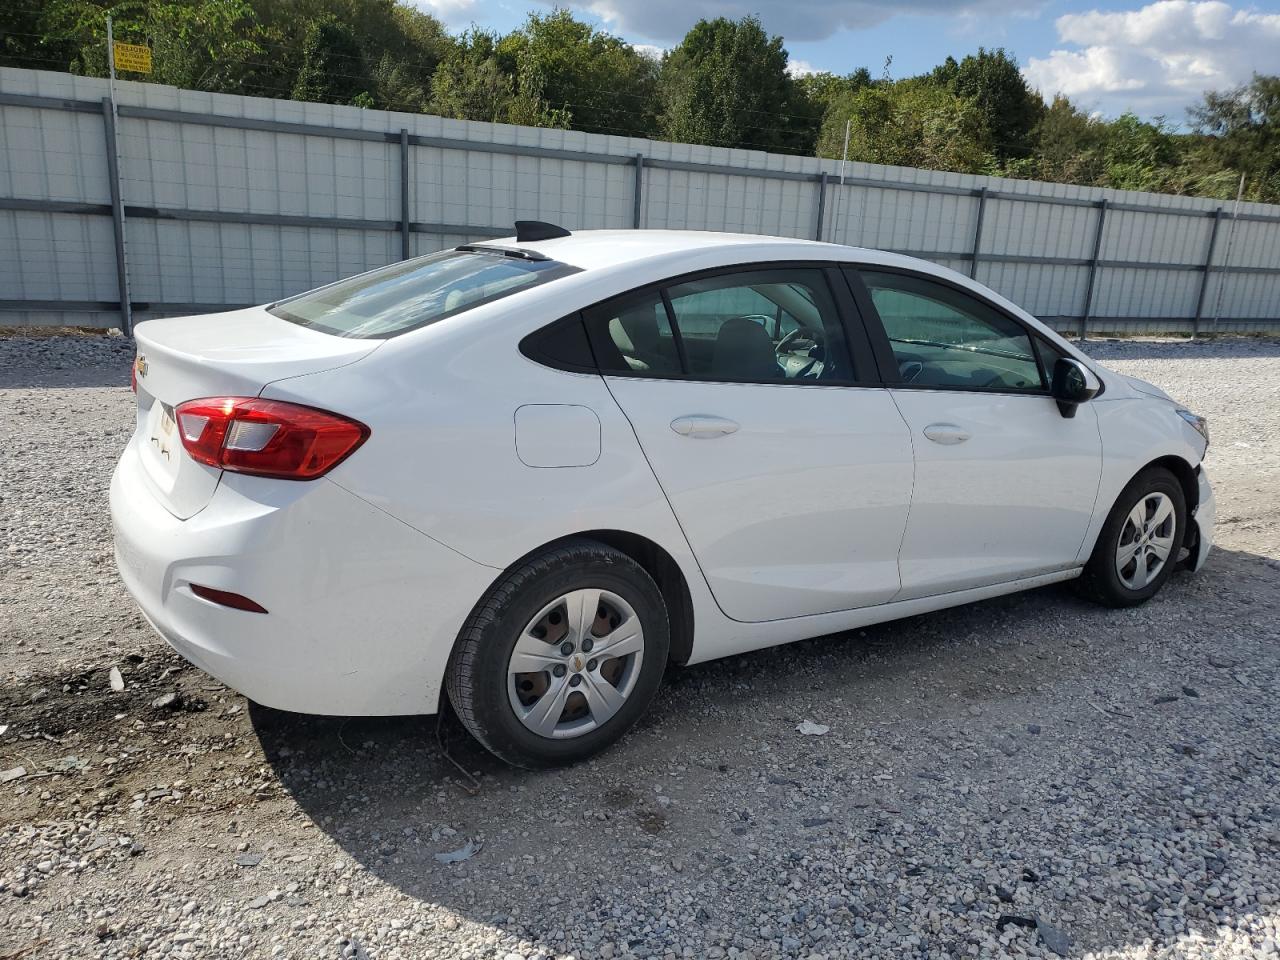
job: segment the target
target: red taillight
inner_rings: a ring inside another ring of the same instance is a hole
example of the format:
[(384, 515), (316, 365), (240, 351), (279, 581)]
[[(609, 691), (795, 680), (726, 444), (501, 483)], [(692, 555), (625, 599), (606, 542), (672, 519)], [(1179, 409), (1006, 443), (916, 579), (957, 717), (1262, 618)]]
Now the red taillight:
[(193, 594), (213, 603), (248, 612), (266, 614), (267, 610), (251, 599), (239, 594), (193, 583), (189, 585)]
[(253, 398), (219, 397), (187, 401), (174, 409), (178, 432), (188, 454), (199, 462), (232, 471), (282, 479), (307, 480), (322, 476), (355, 451), (369, 437), (369, 428), (357, 421), (318, 409), (285, 402)]

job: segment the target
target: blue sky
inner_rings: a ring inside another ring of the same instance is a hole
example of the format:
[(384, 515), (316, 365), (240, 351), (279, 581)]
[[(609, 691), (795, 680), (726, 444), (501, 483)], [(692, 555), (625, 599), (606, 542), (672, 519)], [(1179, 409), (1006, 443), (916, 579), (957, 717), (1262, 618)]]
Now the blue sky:
[[(1253, 72), (1280, 73), (1280, 2), (1246, 4), (1219, 0), (1157, 0), (1149, 3), (1115, 0), (900, 0), (888, 4), (871, 0), (572, 0), (563, 3), (579, 16), (635, 43), (660, 50), (675, 44), (699, 17), (758, 15), (768, 31), (783, 35), (796, 70), (828, 70), (842, 74), (863, 65), (879, 76), (886, 56), (892, 55), (891, 76), (902, 77), (927, 70), (949, 55), (960, 57), (981, 47), (1004, 47), (1016, 55), (1030, 81), (1047, 96), (1063, 91), (1083, 109), (1113, 117), (1129, 109), (1147, 118), (1163, 115), (1176, 125), (1185, 122), (1185, 109), (1206, 89), (1218, 89), (1246, 82)], [(505, 32), (521, 24), (530, 11), (548, 12), (553, 5), (532, 0), (413, 0), (457, 30), (471, 24)]]

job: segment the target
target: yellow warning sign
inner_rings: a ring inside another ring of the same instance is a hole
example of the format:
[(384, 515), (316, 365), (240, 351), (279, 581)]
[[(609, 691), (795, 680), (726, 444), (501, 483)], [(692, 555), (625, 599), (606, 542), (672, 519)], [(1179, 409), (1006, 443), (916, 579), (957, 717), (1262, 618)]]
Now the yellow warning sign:
[(115, 67), (118, 71), (129, 71), (150, 74), (152, 70), (152, 56), (150, 48), (144, 45), (131, 44), (115, 41), (113, 45), (113, 52)]

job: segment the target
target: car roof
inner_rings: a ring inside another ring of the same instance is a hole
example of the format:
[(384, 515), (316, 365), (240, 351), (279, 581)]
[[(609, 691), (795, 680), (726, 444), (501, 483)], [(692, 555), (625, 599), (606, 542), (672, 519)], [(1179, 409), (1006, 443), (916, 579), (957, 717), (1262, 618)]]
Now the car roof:
[(738, 262), (787, 258), (844, 261), (909, 266), (938, 273), (937, 265), (906, 256), (875, 250), (801, 239), (747, 234), (684, 230), (586, 230), (551, 239), (520, 242), (514, 237), (497, 238), (468, 245), (474, 248), (490, 245), (531, 251), (586, 271), (614, 268), (623, 263), (677, 261), (692, 254), (722, 251)]

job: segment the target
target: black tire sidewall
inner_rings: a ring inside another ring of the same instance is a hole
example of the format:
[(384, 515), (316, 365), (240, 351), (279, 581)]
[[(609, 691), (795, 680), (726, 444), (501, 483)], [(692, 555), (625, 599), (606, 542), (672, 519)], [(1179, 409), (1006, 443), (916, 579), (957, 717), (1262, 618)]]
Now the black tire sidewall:
[[(1171, 575), (1178, 562), (1187, 523), (1185, 493), (1177, 478), (1167, 470), (1156, 468), (1138, 475), (1122, 492), (1105, 523), (1092, 559), (1090, 572), (1096, 589), (1100, 590), (1108, 601), (1120, 605), (1135, 605), (1145, 602), (1158, 592)], [(1121, 581), (1115, 563), (1115, 554), (1128, 516), (1139, 500), (1156, 492), (1167, 494), (1174, 504), (1175, 514), (1174, 546), (1163, 567), (1152, 581), (1140, 590), (1132, 590)]]
[[(483, 628), (473, 678), (473, 715), (483, 723), (485, 746), (512, 762), (525, 766), (548, 766), (574, 762), (596, 753), (621, 737), (644, 713), (660, 685), (669, 651), (669, 618), (659, 589), (643, 568), (621, 553), (604, 548), (605, 557), (567, 560), (547, 572), (536, 574), (520, 584), (494, 621)], [(511, 653), (522, 629), (548, 604), (570, 591), (585, 588), (603, 589), (621, 596), (632, 606), (641, 621), (645, 644), (639, 678), (622, 708), (601, 727), (574, 738), (554, 739), (541, 737), (523, 725), (512, 708), (508, 692), (508, 669)]]

